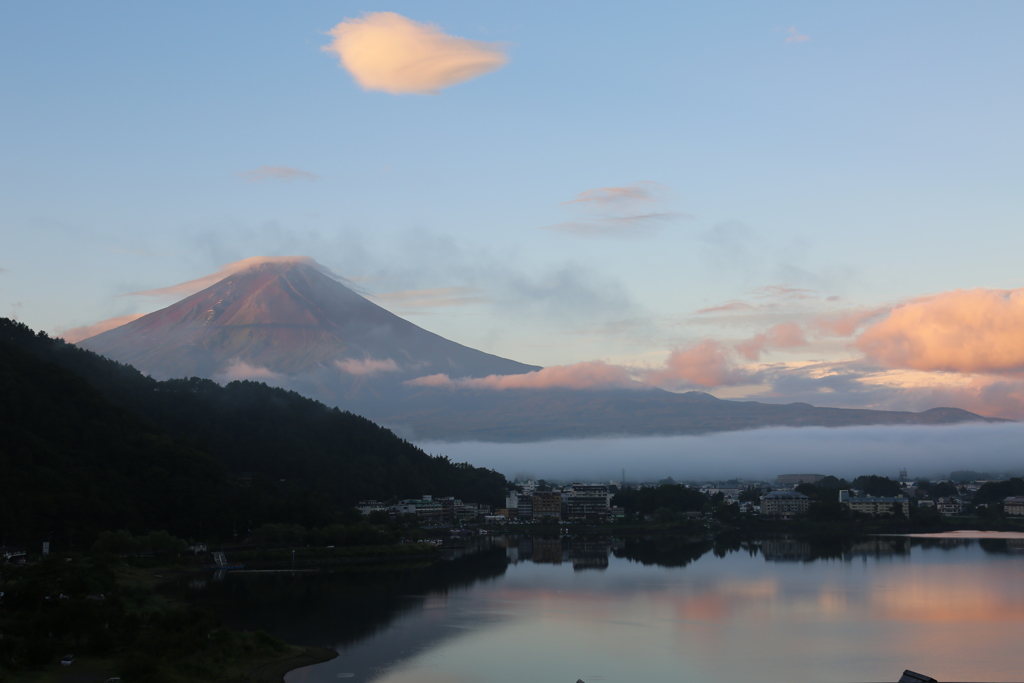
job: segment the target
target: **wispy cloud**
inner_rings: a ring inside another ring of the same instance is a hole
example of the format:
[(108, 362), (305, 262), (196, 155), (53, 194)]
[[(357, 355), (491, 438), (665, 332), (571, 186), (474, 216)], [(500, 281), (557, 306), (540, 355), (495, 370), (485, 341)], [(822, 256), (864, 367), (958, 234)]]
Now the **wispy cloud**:
[(812, 332), (821, 337), (849, 337), (854, 335), (859, 328), (889, 311), (889, 307), (881, 307), (877, 308), (856, 308), (818, 315), (809, 320), (807, 326)]
[(1018, 377), (933, 372), (899, 369), (894, 370), (873, 366), (867, 358), (845, 362), (765, 366), (763, 372), (763, 385), (757, 393), (758, 400), (803, 401), (816, 405), (849, 408), (922, 411), (938, 407), (956, 407), (982, 415), (1017, 420), (1024, 419), (1024, 380)]
[(286, 166), (268, 166), (264, 165), (252, 170), (239, 173), (242, 178), (248, 182), (257, 182), (270, 180), (288, 182), (295, 180), (315, 181), (320, 177), (307, 171)]
[(372, 12), (359, 19), (346, 19), (327, 32), (334, 38), (323, 50), (334, 54), (362, 88), (396, 94), (435, 94), (443, 89), (501, 68), (508, 62), (505, 46), (447, 35), (438, 27), (432, 24), (418, 22), (393, 12)]
[(352, 359), (347, 359), (334, 362), (335, 366), (342, 371), (348, 374), (358, 376), (372, 376), (384, 372), (397, 372), (400, 368), (393, 359), (378, 360), (366, 358), (362, 360)]
[(754, 306), (748, 303), (741, 301), (731, 301), (726, 303), (698, 310), (696, 314), (703, 315), (717, 313), (748, 312), (756, 309)]
[(787, 36), (784, 42), (789, 43), (799, 43), (806, 42), (811, 40), (810, 36), (802, 34), (797, 30), (795, 26), (791, 26), (785, 29)]
[(262, 382), (276, 386), (287, 380), (287, 376), (264, 367), (250, 364), (238, 358), (234, 358), (219, 372), (214, 375), (214, 379), (221, 383), (246, 380)]
[(136, 313), (103, 320), (91, 325), (76, 327), (61, 331), (54, 333), (69, 343), (76, 343), (133, 321), (147, 314), (144, 313)]
[(489, 298), (481, 295), (480, 290), (474, 287), (463, 286), (457, 287), (433, 288), (390, 292), (368, 295), (372, 299), (384, 304), (406, 309), (424, 309), (471, 305), (491, 302)]
[(538, 371), (514, 375), (493, 375), (482, 378), (467, 378), (451, 379), (447, 375), (437, 374), (419, 378), (405, 382), (410, 386), (497, 390), (522, 389), (544, 389), (557, 388), (580, 389), (635, 388), (641, 386), (625, 368), (600, 361), (590, 361), (571, 365), (546, 367)]
[(585, 191), (577, 195), (575, 199), (566, 201), (561, 205), (582, 204), (594, 204), (619, 207), (638, 203), (652, 202), (656, 201), (654, 189), (660, 187), (658, 183), (648, 182), (643, 182), (633, 186), (600, 188)]
[(314, 267), (324, 273), (333, 277), (337, 277), (328, 269), (309, 257), (301, 256), (269, 257), (260, 256), (247, 258), (224, 265), (215, 272), (207, 276), (165, 287), (127, 293), (122, 296), (154, 297), (158, 298), (187, 296), (206, 288), (233, 274), (264, 263), (300, 263)]
[(587, 237), (633, 235), (651, 232), (679, 219), (692, 217), (678, 212), (658, 210), (666, 201), (667, 187), (656, 182), (644, 181), (631, 186), (597, 188), (580, 193), (574, 199), (561, 203), (581, 214), (577, 219), (546, 226), (545, 229)]
[(787, 285), (769, 285), (755, 289), (751, 292), (752, 296), (763, 299), (782, 300), (809, 299), (816, 298), (816, 291), (809, 289), (796, 287), (792, 287)]

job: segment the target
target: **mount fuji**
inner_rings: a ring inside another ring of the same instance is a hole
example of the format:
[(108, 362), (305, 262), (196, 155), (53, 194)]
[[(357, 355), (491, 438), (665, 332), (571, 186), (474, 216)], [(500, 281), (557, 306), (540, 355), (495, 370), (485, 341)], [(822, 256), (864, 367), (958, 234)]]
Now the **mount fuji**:
[(441, 375), (459, 379), (522, 375), (542, 369), (470, 348), (423, 329), (374, 304), (340, 282), (328, 270), (307, 257), (253, 259), (214, 284), (170, 306), (79, 342), (80, 346), (136, 368), (159, 379), (196, 376), (218, 380), (253, 379), (281, 386), (375, 420), (410, 438), (438, 440), (528, 441), (555, 438), (615, 435), (693, 434), (772, 426), (835, 426), (881, 424), (941, 424), (992, 419), (954, 408), (937, 408), (921, 413), (816, 407), (802, 403), (784, 405), (719, 399), (702, 392), (674, 393), (651, 387), (574, 389), (560, 388), (489, 388), (471, 382), (436, 385), (421, 379)]

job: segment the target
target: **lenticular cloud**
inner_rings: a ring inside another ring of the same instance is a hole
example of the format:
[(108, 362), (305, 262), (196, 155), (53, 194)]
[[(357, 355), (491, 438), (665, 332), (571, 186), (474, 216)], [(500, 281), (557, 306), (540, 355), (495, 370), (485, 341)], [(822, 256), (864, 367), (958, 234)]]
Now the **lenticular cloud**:
[(433, 94), (445, 88), (479, 76), (502, 67), (508, 61), (502, 46), (448, 35), (433, 25), (417, 22), (393, 12), (366, 13), (362, 19), (346, 19), (328, 32), (334, 40), (322, 50), (337, 54), (343, 67), (349, 71), (361, 87), (368, 90), (378, 90), (394, 94)]

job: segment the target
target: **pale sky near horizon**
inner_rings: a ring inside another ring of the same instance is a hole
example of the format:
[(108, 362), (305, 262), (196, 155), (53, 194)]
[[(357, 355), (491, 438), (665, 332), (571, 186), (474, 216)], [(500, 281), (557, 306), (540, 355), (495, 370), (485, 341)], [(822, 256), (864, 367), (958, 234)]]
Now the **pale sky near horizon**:
[(721, 396), (916, 410), (947, 404), (993, 415), (1024, 419), (1024, 56), (1024, 2), (880, 2), (552, 3), (400, 2), (379, 6), (338, 3), (7, 3), (0, 17), (0, 313), (56, 334), (107, 319), (157, 310), (174, 299), (130, 295), (203, 277), (234, 261), (257, 256), (311, 256), (388, 309), (454, 341), (531, 364), (573, 366), (559, 377), (584, 378), (598, 360), (669, 389), (700, 389)]

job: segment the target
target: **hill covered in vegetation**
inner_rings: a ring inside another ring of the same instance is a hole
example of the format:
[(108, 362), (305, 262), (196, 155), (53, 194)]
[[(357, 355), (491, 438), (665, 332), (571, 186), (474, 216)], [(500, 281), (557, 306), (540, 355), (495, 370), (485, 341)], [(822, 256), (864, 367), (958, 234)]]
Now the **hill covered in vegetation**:
[(57, 543), (85, 544), (101, 530), (125, 528), (137, 532), (161, 528), (181, 537), (227, 537), (269, 522), (323, 526), (344, 519), (358, 499), (453, 495), (467, 501), (497, 504), (504, 497), (506, 481), (499, 473), (428, 454), (367, 419), (258, 382), (234, 382), (225, 386), (197, 378), (159, 382), (124, 364), (117, 363), (6, 319), (0, 319), (0, 464), (0, 516), (7, 545), (50, 539)]

